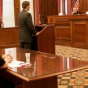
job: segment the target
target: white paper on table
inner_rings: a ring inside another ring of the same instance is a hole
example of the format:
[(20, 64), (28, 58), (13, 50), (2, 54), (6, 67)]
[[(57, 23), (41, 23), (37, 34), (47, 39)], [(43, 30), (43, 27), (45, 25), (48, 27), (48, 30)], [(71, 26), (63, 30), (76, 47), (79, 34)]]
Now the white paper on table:
[(15, 61), (16, 59), (16, 48), (8, 48), (6, 49), (5, 50), (5, 54), (10, 54)]
[(26, 62), (14, 60), (12, 61), (10, 61), (12, 62), (8, 64), (8, 67), (12, 67), (10, 68), (15, 67), (20, 67), (22, 63), (23, 64)]

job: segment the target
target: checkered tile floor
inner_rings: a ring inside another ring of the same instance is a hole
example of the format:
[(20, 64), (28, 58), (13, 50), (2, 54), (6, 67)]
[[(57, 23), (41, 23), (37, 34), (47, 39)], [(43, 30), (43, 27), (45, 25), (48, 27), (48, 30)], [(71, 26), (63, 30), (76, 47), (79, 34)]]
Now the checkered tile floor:
[(88, 50), (86, 49), (75, 48), (63, 46), (56, 45), (55, 47), (56, 49), (56, 51), (55, 51), (57, 55), (61, 55), (65, 57), (71, 57), (75, 59), (75, 58), (81, 60), (87, 60), (88, 62)]
[[(58, 84), (58, 88), (88, 88), (88, 69), (86, 69), (82, 70), (73, 72), (60, 75), (57, 76)], [(56, 45), (55, 47), (56, 49), (56, 53), (57, 55), (61, 55), (65, 57), (73, 57), (75, 59), (76, 57), (76, 59), (88, 61), (88, 50), (84, 49), (76, 48), (68, 47)]]
[(86, 70), (82, 70), (74, 72), (68, 73), (66, 74), (58, 75), (57, 80), (58, 78), (58, 88), (88, 88), (88, 69), (84, 69)]

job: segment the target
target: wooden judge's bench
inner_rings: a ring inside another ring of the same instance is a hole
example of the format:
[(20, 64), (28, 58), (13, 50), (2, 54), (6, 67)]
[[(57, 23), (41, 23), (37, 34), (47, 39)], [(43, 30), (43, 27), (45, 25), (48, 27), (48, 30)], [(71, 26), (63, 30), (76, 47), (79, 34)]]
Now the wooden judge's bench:
[(48, 16), (48, 24), (55, 24), (55, 44), (63, 45), (68, 46), (76, 47), (83, 48), (88, 48), (88, 15), (63, 15), (61, 16)]

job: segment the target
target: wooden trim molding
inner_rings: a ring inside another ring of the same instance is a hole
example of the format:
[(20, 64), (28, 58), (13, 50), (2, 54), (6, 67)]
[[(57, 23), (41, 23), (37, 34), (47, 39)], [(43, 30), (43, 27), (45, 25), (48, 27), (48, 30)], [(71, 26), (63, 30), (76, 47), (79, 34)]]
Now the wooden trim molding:
[(34, 6), (35, 16), (35, 25), (38, 25), (39, 23), (39, 18), (38, 20), (39, 16), (39, 0), (34, 0), (34, 4), (35, 8)]

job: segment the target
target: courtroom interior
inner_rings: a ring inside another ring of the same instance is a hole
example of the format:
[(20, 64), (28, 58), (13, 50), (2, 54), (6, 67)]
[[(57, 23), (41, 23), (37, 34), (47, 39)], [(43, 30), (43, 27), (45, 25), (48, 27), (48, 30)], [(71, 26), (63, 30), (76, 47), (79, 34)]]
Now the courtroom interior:
[[(10, 54), (17, 60), (25, 62), (25, 53), (30, 53), (31, 57), (30, 55), (31, 66), (27, 65), (26, 64), (27, 67), (22, 66), (16, 67), (14, 67), (15, 65), (4, 70), (0, 69), (0, 77), (3, 77), (11, 81), (15, 84), (16, 88), (88, 88), (88, 0), (0, 0), (0, 51), (0, 55), (6, 54)], [(21, 11), (22, 11), (22, 7), (21, 6), (23, 1), (29, 1), (30, 3), (30, 9), (27, 13), (31, 13), (34, 29), (36, 32), (36, 36), (33, 36), (32, 50), (25, 49), (21, 49), (20, 47), (19, 34), (19, 27), (18, 16)]]

